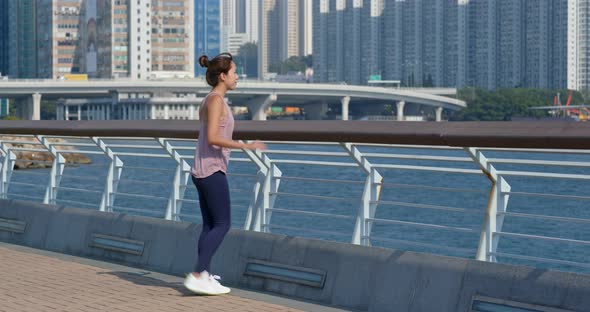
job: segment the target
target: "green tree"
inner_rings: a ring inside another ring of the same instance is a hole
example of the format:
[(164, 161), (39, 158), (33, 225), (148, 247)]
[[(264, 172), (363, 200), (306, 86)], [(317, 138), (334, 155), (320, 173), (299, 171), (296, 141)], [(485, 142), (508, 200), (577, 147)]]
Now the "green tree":
[(289, 58), (282, 62), (274, 63), (269, 65), (269, 72), (274, 72), (280, 74), (286, 74), (289, 72), (300, 72), (304, 73), (309, 64), (312, 62), (311, 55), (309, 56), (293, 56)]
[(246, 43), (239, 48), (234, 60), (236, 64), (237, 70), (239, 74), (245, 74), (249, 77), (253, 78), (258, 76), (258, 48), (257, 44), (253, 43)]
[[(565, 90), (532, 89), (522, 88), (500, 89), (493, 91), (475, 88), (465, 88), (458, 91), (458, 98), (467, 103), (467, 108), (453, 114), (450, 120), (471, 121), (495, 121), (510, 120), (514, 117), (532, 117), (537, 118), (550, 116), (548, 110), (536, 110), (531, 108), (537, 106), (549, 106), (553, 105), (553, 100), (558, 91), (561, 95), (562, 106), (566, 104), (566, 100), (569, 93)], [(575, 105), (583, 103), (584, 99), (581, 93), (573, 91), (570, 105)]]

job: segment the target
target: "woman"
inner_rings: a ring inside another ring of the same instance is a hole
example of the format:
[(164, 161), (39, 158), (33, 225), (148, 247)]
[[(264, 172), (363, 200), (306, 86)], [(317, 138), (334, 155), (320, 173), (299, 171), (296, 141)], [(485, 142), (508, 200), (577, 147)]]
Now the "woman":
[(257, 141), (247, 144), (231, 140), (234, 127), (234, 118), (228, 105), (224, 100), (226, 92), (236, 88), (238, 77), (235, 71), (236, 66), (230, 53), (223, 53), (218, 55), (211, 60), (205, 55), (200, 56), (199, 61), (200, 66), (207, 68), (206, 77), (207, 83), (213, 87), (211, 91), (203, 100), (199, 110), (201, 125), (193, 165), (191, 169), (193, 183), (195, 184), (198, 192), (203, 224), (198, 244), (198, 260), (193, 272), (187, 276), (184, 282), (185, 287), (198, 294), (215, 295), (229, 293), (230, 289), (218, 283), (219, 276), (209, 275), (211, 259), (231, 226), (230, 217), (230, 199), (226, 173), (231, 148), (248, 149), (266, 149), (265, 144)]

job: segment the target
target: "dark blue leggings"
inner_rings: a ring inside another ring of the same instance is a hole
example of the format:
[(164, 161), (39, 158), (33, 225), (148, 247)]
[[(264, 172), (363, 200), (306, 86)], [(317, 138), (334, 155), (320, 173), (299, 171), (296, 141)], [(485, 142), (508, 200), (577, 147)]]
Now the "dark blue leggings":
[(192, 176), (193, 182), (197, 188), (203, 223), (201, 232), (198, 243), (198, 260), (195, 266), (194, 272), (210, 271), (210, 263), (213, 256), (223, 240), (231, 225), (230, 204), (230, 199), (229, 188), (226, 176), (223, 172), (219, 171), (205, 178), (196, 178)]

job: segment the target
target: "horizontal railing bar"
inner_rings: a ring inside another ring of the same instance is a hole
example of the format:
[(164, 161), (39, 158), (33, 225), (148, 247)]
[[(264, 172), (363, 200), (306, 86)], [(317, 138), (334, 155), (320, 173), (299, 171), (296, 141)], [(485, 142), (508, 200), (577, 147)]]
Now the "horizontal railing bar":
[(573, 167), (590, 167), (590, 162), (583, 162), (561, 161), (555, 161), (535, 160), (513, 159), (505, 159), (489, 158), (488, 161), (489, 162), (497, 164), (522, 164), (537, 165), (550, 166)]
[(15, 193), (11, 193), (8, 195), (13, 196), (21, 197), (26, 198), (33, 199), (37, 200), (42, 201), (45, 199), (43, 197), (33, 196), (21, 194)]
[(41, 146), (42, 145), (40, 142), (36, 141), (22, 140), (23, 141), (15, 140), (1, 140), (0, 138), (0, 144), (24, 144), (33, 145), (37, 145)]
[(503, 176), (509, 176), (532, 177), (555, 178), (571, 179), (578, 180), (590, 180), (590, 175), (571, 174), (549, 173), (539, 172), (517, 171), (498, 171), (497, 174)]
[(590, 264), (577, 262), (573, 261), (546, 258), (530, 256), (526, 256), (507, 253), (489, 252), (488, 255), (499, 257), (511, 258), (516, 259), (527, 260), (541, 262), (557, 264), (567, 265), (588, 268), (590, 268)]
[(464, 149), (460, 147), (442, 146), (418, 145), (412, 145), (390, 144), (383, 144), (361, 143), (354, 143), (353, 145), (357, 146), (374, 147), (388, 147), (395, 148), (416, 149), (423, 149), (444, 150), (461, 150)]
[(136, 145), (130, 144), (132, 145), (120, 144), (106, 144), (106, 147), (109, 148), (123, 148), (142, 149), (149, 149), (162, 150), (163, 148), (162, 146), (158, 145)]
[(159, 138), (169, 142), (197, 142), (198, 140), (196, 138), (192, 139), (178, 138)]
[(538, 197), (553, 198), (564, 199), (585, 200), (590, 200), (590, 197), (586, 196), (570, 195), (556, 194), (540, 193), (522, 192), (518, 192), (511, 191), (507, 192), (500, 192), (505, 195), (508, 194), (512, 196), (516, 195), (525, 196)]
[(355, 219), (355, 217), (351, 216), (342, 215), (326, 213), (303, 211), (294, 209), (272, 208), (268, 208), (265, 210), (270, 211), (272, 211), (285, 213), (294, 214), (299, 214), (315, 216), (322, 217), (326, 217), (344, 219)]
[(120, 156), (129, 156), (142, 157), (161, 158), (170, 158), (170, 155), (166, 154), (156, 154), (140, 153), (136, 153), (118, 152), (113, 152), (113, 155)]
[(55, 189), (64, 190), (68, 190), (75, 191), (91, 193), (102, 194), (103, 192), (104, 191), (100, 191), (84, 189), (75, 188), (69, 187), (57, 186), (53, 188)]
[(329, 162), (321, 161), (315, 161), (293, 160), (271, 160), (272, 163), (294, 164), (298, 164), (317, 165), (329, 166), (344, 167), (358, 167), (358, 165), (354, 163)]
[(46, 153), (49, 151), (46, 149), (41, 149), (29, 148), (25, 148), (11, 147), (13, 148), (8, 148), (9, 150), (14, 151), (22, 151), (35, 152)]
[(310, 145), (315, 146), (319, 145), (324, 146), (329, 146), (340, 145), (340, 143), (330, 142), (317, 142), (297, 141), (263, 141), (269, 145), (275, 144), (296, 145)]
[(402, 202), (394, 201), (378, 200), (380, 201), (371, 201), (371, 203), (375, 203), (388, 205), (417, 208), (437, 210), (450, 211), (467, 213), (476, 214), (483, 214), (483, 211), (479, 211), (471, 209), (463, 208), (451, 207), (435, 205), (415, 203)]
[(351, 156), (347, 153), (343, 152), (330, 152), (308, 151), (300, 151), (278, 150), (272, 150), (268, 149), (263, 152), (265, 154), (272, 154), (291, 155), (295, 155), (316, 156), (326, 156), (345, 157), (349, 157)]
[(420, 247), (425, 247), (438, 249), (447, 250), (463, 253), (475, 253), (475, 250), (465, 248), (446, 246), (438, 244), (433, 244), (404, 240), (387, 238), (383, 237), (371, 236), (362, 236), (361, 238), (373, 240), (390, 242), (394, 243), (398, 243), (417, 246)]
[(97, 137), (98, 139), (103, 140), (116, 140), (135, 141), (148, 141), (150, 140), (154, 141), (158, 138), (152, 137), (131, 137), (119, 136), (115, 137), (109, 136), (100, 136), (102, 137)]
[(49, 145), (54, 146), (67, 146), (86, 147), (93, 147), (98, 148), (96, 144), (92, 143), (85, 143), (67, 142), (50, 142)]
[(464, 169), (444, 167), (419, 166), (401, 165), (376, 164), (375, 164), (371, 165), (375, 168), (392, 169), (414, 170), (425, 171), (442, 172), (453, 173), (476, 174), (482, 174), (482, 170), (472, 169)]
[(48, 164), (52, 164), (52, 161), (35, 160), (23, 159), (16, 159), (13, 161), (18, 162), (28, 162), (35, 163)]
[(249, 189), (232, 188), (230, 188), (230, 192), (241, 193), (250, 193), (253, 191)]
[(331, 231), (320, 230), (307, 228), (304, 229), (300, 227), (295, 227), (280, 225), (274, 225), (262, 224), (263, 229), (264, 228), (292, 230), (300, 232), (303, 230), (306, 232), (311, 232), (321, 234), (334, 235), (343, 236), (347, 236), (350, 234), (346, 233), (342, 233)]
[(328, 179), (312, 178), (295, 177), (291, 176), (282, 176), (280, 177), (274, 177), (274, 179), (283, 180), (294, 180), (301, 181), (322, 182), (339, 183), (344, 184), (363, 184), (364, 182), (365, 181), (345, 180)]
[(168, 200), (168, 198), (161, 197), (149, 195), (139, 194), (127, 193), (115, 192), (111, 194), (114, 194), (118, 196), (137, 197), (141, 198), (158, 199), (164, 200)]
[(257, 175), (252, 174), (248, 174), (236, 173), (228, 172), (227, 176), (230, 177), (242, 177), (257, 178)]
[(162, 168), (152, 168), (148, 167), (134, 166), (124, 165), (123, 168), (128, 169), (136, 169), (154, 171), (171, 171), (175, 169), (173, 168), (166, 169)]
[[(49, 177), (49, 173), (51, 173), (47, 171), (45, 172), (36, 172), (32, 170), (34, 169), (25, 169), (23, 170), (17, 170), (17, 171), (19, 175), (22, 174), (30, 176), (38, 176)], [(48, 168), (42, 168), (45, 169), (50, 169)]]
[(96, 208), (98, 209), (99, 203), (94, 204), (90, 204), (73, 200), (60, 199), (56, 199), (56, 202), (62, 202), (71, 203), (79, 205), (83, 205)]
[(183, 202), (198, 203), (200, 202), (198, 200), (186, 199), (178, 199), (178, 201)]
[(77, 150), (63, 150), (59, 149), (56, 151), (62, 154), (70, 154), (75, 153), (86, 154), (101, 155), (105, 155), (105, 153), (100, 151), (95, 151)]
[(45, 185), (41, 185), (30, 183), (23, 182), (11, 181), (10, 184), (13, 185), (17, 185), (28, 186), (40, 188), (46, 188), (46, 186)]
[(343, 201), (359, 200), (361, 199), (352, 198), (332, 197), (332, 196), (314, 195), (297, 193), (277, 192), (269, 192), (270, 195), (286, 196), (297, 197), (311, 198), (320, 199)]
[(571, 222), (590, 223), (590, 219), (584, 219), (568, 217), (553, 216), (547, 215), (538, 215), (522, 213), (508, 212), (499, 212), (496, 214), (501, 215), (526, 218), (537, 219), (542, 219), (551, 220), (562, 221)]
[(417, 185), (413, 184), (393, 183), (382, 183), (382, 186), (388, 186), (404, 188), (413, 188), (428, 189), (433, 190), (448, 191), (453, 192), (476, 193), (488, 193), (490, 192), (485, 190), (469, 189), (460, 188), (440, 187), (435, 186)]
[(586, 245), (590, 246), (590, 241), (586, 241), (571, 239), (563, 238), (549, 237), (536, 235), (516, 233), (504, 232), (493, 232), (493, 235), (506, 237), (523, 238), (550, 241), (563, 243), (564, 242), (582, 245)]
[(158, 182), (148, 181), (142, 180), (128, 179), (124, 178), (126, 179), (118, 179), (119, 182), (129, 182), (145, 184), (156, 185), (166, 185), (166, 186), (170, 185), (170, 183)]
[(438, 229), (453, 231), (471, 233), (479, 233), (481, 231), (468, 228), (463, 228), (448, 226), (431, 224), (406, 221), (394, 220), (387, 219), (367, 218), (366, 221), (369, 222), (377, 223), (396, 224), (413, 226), (420, 227)]
[(89, 177), (76, 175), (67, 174), (64, 174), (60, 175), (56, 175), (58, 176), (62, 176), (62, 178), (73, 178), (80, 179), (97, 181), (98, 180), (104, 179), (106, 177), (101, 177), (93, 176)]
[(563, 149), (542, 149), (534, 148), (530, 149), (524, 148), (490, 148), (487, 147), (483, 148), (477, 148), (478, 150), (485, 151), (501, 151), (512, 152), (543, 153), (576, 154), (590, 154), (590, 150)]
[(467, 162), (471, 163), (474, 161), (468, 157), (461, 157), (439, 156), (418, 155), (404, 154), (392, 154), (370, 153), (363, 153), (363, 156), (367, 157), (384, 158), (401, 159), (424, 160), (444, 161), (455, 162)]
[(155, 214), (164, 214), (164, 212), (157, 211), (144, 209), (136, 208), (125, 207), (115, 206), (113, 205), (108, 207), (114, 210), (129, 211), (146, 213)]

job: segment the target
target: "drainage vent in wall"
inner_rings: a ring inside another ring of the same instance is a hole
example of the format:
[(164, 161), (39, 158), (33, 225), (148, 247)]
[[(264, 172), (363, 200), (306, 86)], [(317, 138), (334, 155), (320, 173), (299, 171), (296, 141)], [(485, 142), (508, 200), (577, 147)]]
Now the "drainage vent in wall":
[(473, 299), (470, 311), (475, 312), (575, 312), (573, 311), (554, 308), (519, 302), (498, 299), (480, 296), (475, 296)]
[(247, 275), (272, 279), (305, 285), (319, 288), (323, 288), (326, 276), (326, 272), (321, 270), (305, 268), (258, 260), (248, 259), (244, 275)]
[(111, 236), (102, 234), (92, 234), (92, 238), (90, 244), (91, 247), (101, 248), (103, 249), (122, 252), (137, 255), (142, 255), (144, 247), (144, 242), (140, 241), (123, 238), (115, 236)]
[(8, 219), (0, 218), (0, 231), (4, 231), (16, 233), (24, 233), (26, 228), (26, 223), (27, 222)]

